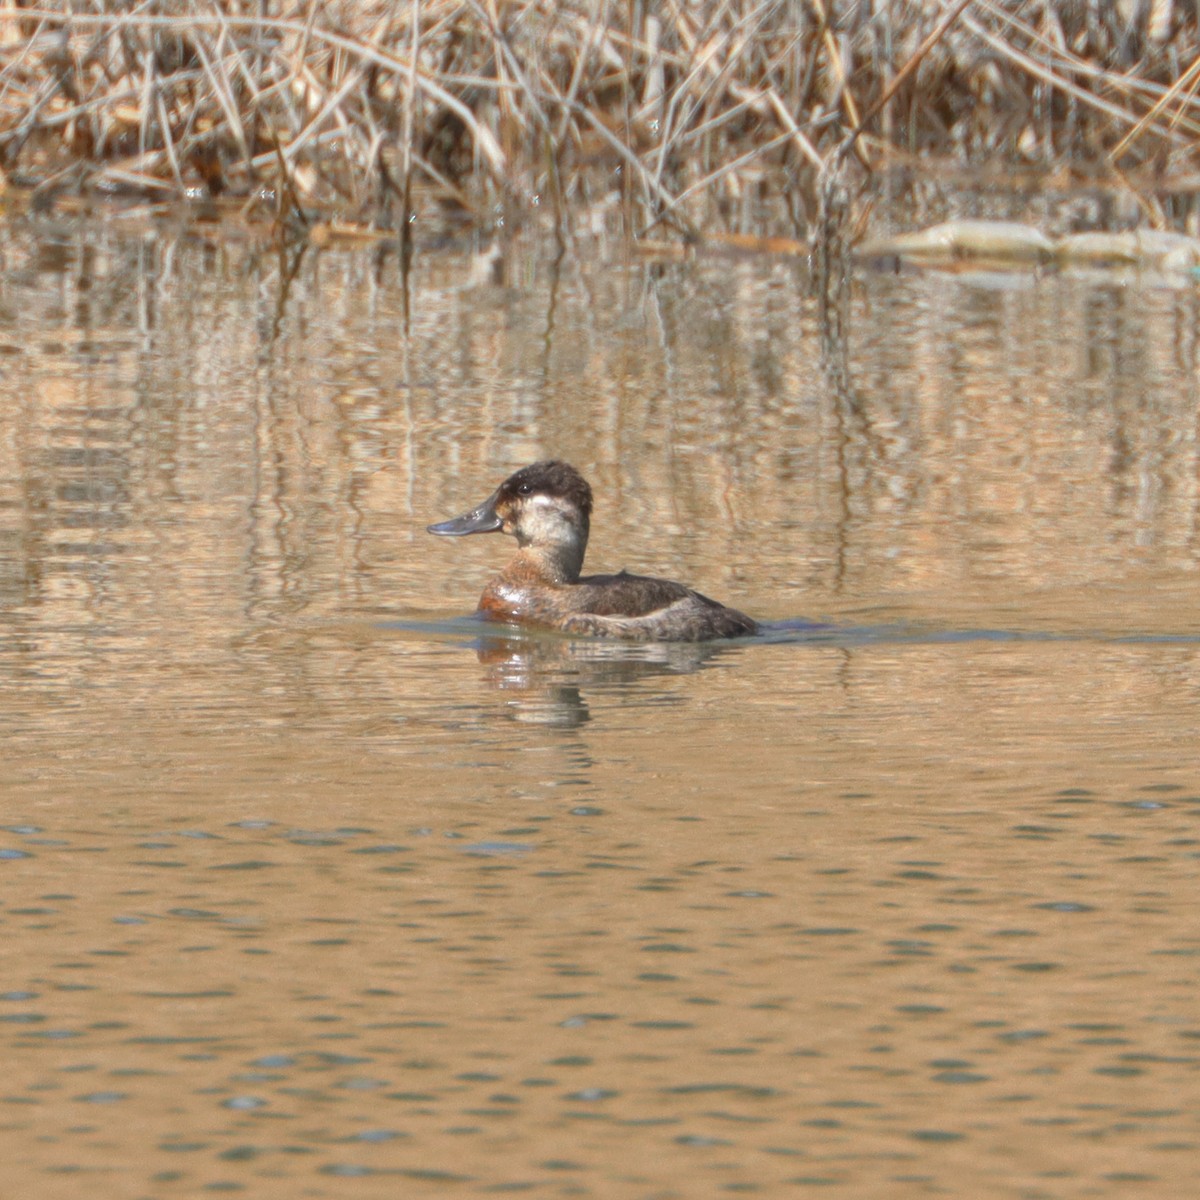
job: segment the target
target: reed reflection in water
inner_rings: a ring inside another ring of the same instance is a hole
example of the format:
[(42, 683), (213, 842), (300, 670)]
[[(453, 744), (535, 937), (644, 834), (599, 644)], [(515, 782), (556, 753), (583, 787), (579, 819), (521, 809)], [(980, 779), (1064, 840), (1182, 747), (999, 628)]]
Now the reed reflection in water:
[[(250, 242), (104, 224), (30, 224), (0, 232), (0, 717), (5, 733), (0, 1033), (6, 1065), (0, 1135), (12, 1194), (379, 1196), (495, 1191), (656, 1197), (814, 1189), (840, 1196), (1190, 1196), (1197, 1145), (1195, 894), (1200, 623), (1196, 618), (1196, 293), (1133, 277), (869, 275), (855, 281), (845, 358), (825, 357), (802, 268), (773, 260), (640, 261), (601, 241), (554, 261), (515, 241), (480, 264), (473, 247), (418, 253), (408, 295), (387, 252), (263, 253)], [(510, 546), (498, 537), (445, 547), (423, 531), (523, 463), (549, 453), (577, 463), (597, 490), (589, 567), (669, 574), (775, 624), (764, 637), (730, 645), (625, 647), (510, 634), (463, 619)]]

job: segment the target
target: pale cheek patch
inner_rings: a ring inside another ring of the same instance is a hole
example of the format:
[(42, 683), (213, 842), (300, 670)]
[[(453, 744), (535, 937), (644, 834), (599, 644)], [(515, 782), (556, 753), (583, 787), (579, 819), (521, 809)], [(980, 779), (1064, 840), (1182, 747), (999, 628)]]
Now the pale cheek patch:
[(521, 523), (523, 528), (530, 533), (543, 537), (553, 537), (562, 527), (564, 523), (561, 513), (553, 501), (547, 498), (536, 497), (532, 499), (527, 508)]
[(532, 540), (554, 545), (573, 544), (579, 539), (579, 531), (569, 512), (569, 507), (560, 499), (552, 496), (536, 494), (525, 499), (519, 523), (521, 534)]
[(569, 522), (563, 504), (558, 498), (541, 494), (535, 494), (525, 500), (524, 525), (529, 528), (550, 531), (556, 529)]

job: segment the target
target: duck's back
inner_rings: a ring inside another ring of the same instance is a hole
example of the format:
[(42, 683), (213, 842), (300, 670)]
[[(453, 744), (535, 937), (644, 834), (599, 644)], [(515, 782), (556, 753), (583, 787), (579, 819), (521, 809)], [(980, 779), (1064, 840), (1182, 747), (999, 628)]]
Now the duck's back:
[(584, 576), (568, 589), (571, 594), (570, 613), (559, 626), (568, 632), (637, 640), (696, 641), (751, 635), (757, 632), (757, 625), (751, 618), (675, 581), (621, 572), (615, 575)]
[(700, 595), (674, 581), (655, 577), (635, 575), (622, 571), (616, 574), (582, 576), (571, 588), (574, 604), (582, 611), (601, 616), (641, 617), (651, 614), (691, 595)]

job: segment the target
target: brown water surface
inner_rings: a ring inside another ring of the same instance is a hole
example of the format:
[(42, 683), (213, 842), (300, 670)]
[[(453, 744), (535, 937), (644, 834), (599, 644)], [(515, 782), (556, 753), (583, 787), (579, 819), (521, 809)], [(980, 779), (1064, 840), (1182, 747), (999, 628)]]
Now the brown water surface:
[[(0, 695), (5, 761), (0, 839), (0, 1135), (7, 1195), (55, 1197), (529, 1195), (651, 1198), (815, 1193), (841, 1197), (1192, 1197), (1200, 1174), (1200, 761), (1198, 292), (1131, 276), (866, 275), (854, 285), (847, 352), (824, 351), (802, 267), (768, 259), (644, 263), (607, 244), (579, 246), (558, 265), (541, 245), (419, 252), (406, 297), (395, 258), (382, 250), (307, 254), (297, 264), (243, 242), (110, 224), (11, 226), (0, 236)], [(443, 542), (422, 530), (482, 499), (511, 468), (552, 453), (583, 467), (598, 492), (590, 565), (671, 574), (779, 626), (754, 641), (698, 649), (490, 637), (462, 618), (509, 547), (498, 537)]]

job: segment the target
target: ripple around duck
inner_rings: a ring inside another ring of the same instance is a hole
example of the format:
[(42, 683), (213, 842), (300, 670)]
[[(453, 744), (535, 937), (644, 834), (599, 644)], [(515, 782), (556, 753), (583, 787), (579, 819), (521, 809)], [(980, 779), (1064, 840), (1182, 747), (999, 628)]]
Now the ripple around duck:
[(699, 664), (729, 648), (787, 644), (848, 647), (880, 645), (1033, 642), (1078, 642), (1123, 645), (1200, 645), (1200, 631), (1125, 633), (1101, 630), (1045, 630), (1010, 628), (938, 628), (927, 623), (898, 623), (867, 625), (792, 618), (761, 622), (758, 635), (701, 644), (662, 642), (641, 643), (599, 638), (577, 638), (555, 632), (505, 625), (480, 637), (478, 619), (468, 617), (445, 620), (413, 620), (391, 619), (379, 624), (381, 630), (434, 639), (443, 638), (482, 654), (506, 646), (523, 648), (532, 655), (537, 648), (571, 646), (578, 655), (600, 661), (695, 662)]

